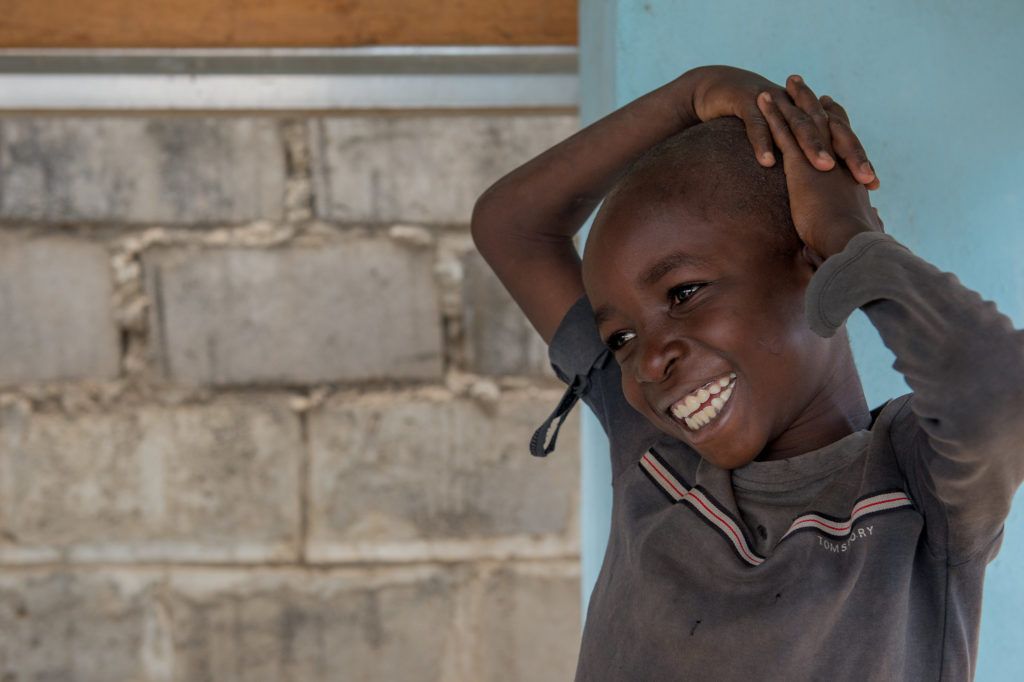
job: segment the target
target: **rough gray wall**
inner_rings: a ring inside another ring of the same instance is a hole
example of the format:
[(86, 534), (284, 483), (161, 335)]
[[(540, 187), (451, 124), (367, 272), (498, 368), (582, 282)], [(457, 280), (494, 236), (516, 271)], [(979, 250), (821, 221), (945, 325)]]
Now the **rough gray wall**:
[(0, 680), (165, 681), (551, 681), (570, 679), (578, 648), (578, 445), (574, 423), (566, 424), (557, 454), (543, 461), (528, 455), (527, 440), (562, 392), (547, 366), (544, 346), (473, 250), (467, 225), (474, 197), (501, 174), (574, 131), (573, 114), (387, 114), (310, 118), (259, 116), (49, 116), (0, 118), (0, 656)]

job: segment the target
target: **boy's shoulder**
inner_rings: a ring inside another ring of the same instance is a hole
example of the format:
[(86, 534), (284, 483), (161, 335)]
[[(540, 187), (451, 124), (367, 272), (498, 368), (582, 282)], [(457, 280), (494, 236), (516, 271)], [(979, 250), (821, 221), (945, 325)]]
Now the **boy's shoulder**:
[(542, 454), (546, 431), (553, 425), (563, 419), (579, 400), (587, 404), (595, 415), (609, 439), (614, 477), (626, 466), (635, 464), (643, 452), (665, 435), (628, 404), (622, 391), (620, 367), (600, 337), (590, 301), (585, 294), (580, 296), (563, 317), (553, 336), (548, 348), (550, 364), (560, 380), (567, 384), (566, 393), (534, 436), (530, 448), (536, 456)]

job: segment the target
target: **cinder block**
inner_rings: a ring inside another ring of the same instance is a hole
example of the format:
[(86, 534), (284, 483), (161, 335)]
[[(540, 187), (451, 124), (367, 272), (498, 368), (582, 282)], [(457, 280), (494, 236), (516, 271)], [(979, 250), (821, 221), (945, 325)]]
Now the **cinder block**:
[(433, 275), (431, 251), (400, 245), (386, 239), (355, 239), (321, 247), (292, 247), (269, 250), (233, 248), (205, 250), (161, 249), (144, 255), (147, 290), (153, 302), (152, 337), (164, 375), (178, 383), (223, 385), (280, 383), (297, 384), (342, 381), (439, 379), (442, 369), (441, 317)]
[(115, 571), (92, 573), (40, 569), (20, 570), (0, 570), (0, 680), (19, 682), (23, 680), (73, 680), (77, 682), (109, 682), (115, 680), (169, 681), (176, 678), (159, 673), (168, 671), (161, 664), (171, 652), (163, 653), (154, 639), (156, 622), (151, 598), (146, 593), (150, 581), (126, 579)]
[(469, 224), (474, 202), (482, 191), (504, 174), (574, 133), (578, 127), (578, 116), (567, 114), (526, 115), (478, 115), (349, 116), (318, 119), (313, 125), (314, 182), (318, 215), (328, 220), (384, 222), (399, 221), (446, 224)]
[(103, 248), (90, 242), (59, 237), (23, 240), (8, 235), (0, 239), (0, 386), (26, 382), (88, 378), (107, 379), (117, 376), (119, 368), (119, 349), (118, 334), (111, 307), (112, 285), (108, 255)]
[(277, 399), (251, 397), (245, 400), (228, 397), (207, 405), (145, 407), (69, 417), (59, 414), (31, 414), (15, 404), (0, 410), (0, 562), (17, 563), (63, 559), (82, 561), (182, 560), (187, 561), (255, 561), (297, 558), (300, 508), (298, 477), (302, 447), (298, 417)]
[(453, 637), (457, 571), (441, 568), (311, 571), (293, 570), (178, 569), (163, 571), (108, 569), (101, 571), (7, 571), (0, 575), (0, 680), (74, 680), (78, 682), (109, 682), (113, 680), (250, 682), (370, 680), (398, 682), (471, 682), (468, 678), (443, 675), (444, 658), (453, 654), (446, 645)]
[(493, 682), (563, 682), (574, 678), (581, 636), (580, 613), (579, 563), (575, 562), (531, 562), (520, 564), (506, 564), (481, 578), (483, 592), (475, 631), (477, 639), (472, 648), (476, 671), (475, 679)]
[(371, 571), (336, 570), (320, 573), (291, 570), (278, 572), (255, 571), (234, 580), (221, 578), (214, 583), (203, 574), (176, 581), (172, 615), (177, 656), (175, 668), (179, 680), (215, 680), (219, 682), (253, 682), (362, 680), (396, 682), (444, 682), (452, 679), (441, 674), (447, 641), (451, 635), (458, 572), (435, 566), (409, 569), (378, 568)]
[(528, 439), (560, 399), (558, 390), (506, 392), (489, 408), (468, 399), (433, 399), (422, 397), (396, 397), (347, 402), (338, 399), (310, 414), (309, 433), (311, 451), (309, 556), (314, 560), (346, 560), (364, 556), (407, 559), (424, 558), (465, 558), (491, 553), (496, 542), (508, 552), (518, 551), (511, 539), (547, 540), (546, 549), (523, 545), (522, 552), (569, 555), (578, 548), (574, 514), (578, 498), (578, 424), (573, 417), (562, 426), (557, 454), (542, 460), (530, 455)]
[(472, 251), (464, 259), (464, 274), (462, 298), (465, 327), (466, 359), (471, 371), (488, 375), (525, 374), (554, 377), (548, 358), (547, 346), (493, 272), (477, 251)]
[(203, 117), (18, 117), (0, 119), (0, 218), (39, 221), (98, 221), (140, 223), (242, 222), (259, 218), (276, 219), (282, 216), (285, 187), (284, 146), (275, 121), (269, 118)]

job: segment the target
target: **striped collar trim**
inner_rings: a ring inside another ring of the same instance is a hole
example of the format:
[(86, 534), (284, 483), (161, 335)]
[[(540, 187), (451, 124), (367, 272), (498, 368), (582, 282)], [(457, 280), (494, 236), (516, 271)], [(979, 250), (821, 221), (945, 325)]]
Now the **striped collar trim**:
[(857, 520), (866, 516), (895, 509), (912, 506), (912, 502), (906, 493), (902, 491), (889, 491), (870, 495), (860, 499), (855, 503), (848, 519), (838, 519), (819, 513), (808, 513), (797, 517), (784, 535), (780, 538), (780, 542), (791, 534), (803, 530), (816, 530), (837, 537), (841, 537), (849, 534)]
[[(739, 521), (700, 486), (690, 486), (652, 449), (645, 453), (639, 462), (639, 466), (650, 479), (675, 503), (685, 503), (732, 545), (739, 558), (750, 566), (760, 566), (767, 559), (755, 552)], [(805, 530), (813, 530), (836, 537), (848, 535), (858, 520), (874, 514), (913, 506), (911, 499), (903, 490), (891, 490), (868, 495), (856, 501), (848, 517), (842, 520), (816, 511), (798, 516), (779, 540), (781, 542), (793, 534)]]
[(640, 460), (640, 466), (657, 485), (675, 502), (685, 502), (705, 521), (730, 542), (741, 559), (752, 566), (758, 566), (766, 560), (753, 550), (742, 528), (735, 518), (727, 511), (706, 491), (699, 486), (691, 487), (668, 466), (653, 450), (648, 450)]

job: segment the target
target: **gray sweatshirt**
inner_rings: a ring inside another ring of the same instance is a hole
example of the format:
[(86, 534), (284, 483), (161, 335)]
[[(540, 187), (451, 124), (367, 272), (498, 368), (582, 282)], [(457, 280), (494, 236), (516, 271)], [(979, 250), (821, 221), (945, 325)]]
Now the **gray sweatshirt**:
[(885, 233), (863, 233), (818, 268), (806, 290), (806, 318), (813, 331), (831, 337), (856, 307), (862, 309), (880, 334), (912, 391), (872, 410), (872, 426), (793, 459), (753, 463), (731, 472), (711, 466), (687, 445), (659, 431), (624, 401), (618, 366), (599, 338), (589, 301), (583, 296), (566, 314), (551, 343), (550, 358), (557, 374), (571, 388), (530, 445), (535, 455), (547, 454), (542, 441), (553, 419), (562, 419), (579, 397), (593, 409), (610, 439), (613, 481), (612, 525), (606, 555), (589, 605), (575, 679), (580, 680), (971, 680), (975, 670), (984, 570), (999, 549), (1011, 499), (1024, 477), (1024, 335), (992, 304)]

